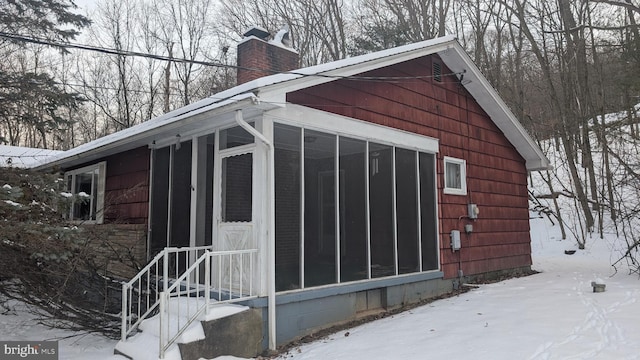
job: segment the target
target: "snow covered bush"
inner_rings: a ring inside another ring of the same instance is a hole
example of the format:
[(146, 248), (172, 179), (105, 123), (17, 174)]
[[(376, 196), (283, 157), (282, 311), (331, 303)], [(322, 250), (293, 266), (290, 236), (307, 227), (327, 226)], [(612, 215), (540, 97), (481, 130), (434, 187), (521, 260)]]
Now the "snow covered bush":
[[(113, 261), (129, 262), (131, 258), (123, 257), (109, 242), (108, 227), (86, 226), (68, 222), (63, 215), (68, 212), (72, 197), (65, 196), (63, 192), (63, 182), (57, 174), (44, 174), (15, 169), (1, 169), (0, 174), (0, 297), (18, 299), (32, 305), (31, 309), (40, 315), (43, 323), (77, 330), (96, 331), (115, 336), (120, 329), (117, 315), (120, 310), (120, 280), (111, 272), (106, 260)], [(126, 266), (137, 268), (139, 264), (127, 263)], [(111, 250), (114, 256), (109, 256)]]

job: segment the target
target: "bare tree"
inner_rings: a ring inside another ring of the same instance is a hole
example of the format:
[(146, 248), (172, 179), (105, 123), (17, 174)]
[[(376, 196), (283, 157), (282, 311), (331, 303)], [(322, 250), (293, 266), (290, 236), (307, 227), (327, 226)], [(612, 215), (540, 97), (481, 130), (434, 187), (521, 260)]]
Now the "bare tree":
[(225, 28), (240, 37), (249, 26), (259, 26), (273, 33), (277, 31), (285, 25), (289, 27), (294, 47), (300, 55), (302, 65), (306, 66), (339, 59), (346, 57), (349, 52), (350, 9), (349, 2), (338, 0), (321, 0), (317, 1), (305, 0), (296, 0), (288, 2), (282, 2), (267, 0), (257, 0), (249, 2), (238, 0), (224, 0), (222, 10)]
[[(179, 0), (175, 1), (159, 0), (155, 3), (158, 20), (162, 25), (160, 35), (169, 53), (173, 54), (174, 44), (177, 49), (177, 53), (181, 58), (192, 61), (204, 56), (206, 52), (212, 45), (209, 34), (216, 30), (213, 24), (215, 18), (212, 14), (213, 4), (211, 0)], [(183, 96), (179, 105), (187, 105), (192, 101), (191, 97), (193, 92), (190, 88), (193, 82), (193, 78), (203, 69), (199, 66), (195, 66), (193, 62), (180, 62), (174, 64), (180, 84), (179, 90)]]
[[(120, 130), (134, 125), (143, 121), (143, 108), (146, 101), (142, 88), (142, 82), (139, 76), (142, 72), (138, 71), (139, 65), (134, 57), (123, 55), (105, 55), (106, 63), (113, 74), (105, 79), (105, 92), (106, 98), (91, 98), (103, 111), (114, 130)], [(137, 22), (136, 9), (132, 1), (106, 0), (98, 7), (98, 17), (92, 30), (92, 36), (95, 41), (105, 47), (124, 52), (133, 50), (136, 43), (135, 32)]]

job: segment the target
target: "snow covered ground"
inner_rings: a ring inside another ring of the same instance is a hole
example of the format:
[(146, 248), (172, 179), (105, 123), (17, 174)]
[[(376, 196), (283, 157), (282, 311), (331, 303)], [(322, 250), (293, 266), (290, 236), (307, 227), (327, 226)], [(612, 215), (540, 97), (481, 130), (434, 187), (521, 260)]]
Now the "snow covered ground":
[[(452, 359), (640, 359), (640, 314), (638, 310), (640, 295), (640, 280), (637, 275), (628, 275), (624, 269), (615, 274), (610, 265), (619, 253), (613, 236), (604, 239), (592, 238), (587, 241), (586, 250), (579, 250), (573, 255), (565, 255), (564, 250), (577, 248), (571, 240), (560, 240), (559, 228), (551, 226), (547, 219), (532, 219), (532, 243), (534, 267), (541, 274), (484, 285), (465, 294), (442, 300), (390, 317), (337, 333), (313, 343), (296, 348), (282, 355), (280, 359), (397, 359), (447, 358)], [(62, 330), (50, 329), (37, 325), (34, 319), (16, 306), (11, 313), (0, 315), (0, 340), (60, 340), (60, 359), (122, 359), (111, 354), (116, 342), (96, 335), (78, 335)], [(604, 293), (592, 293), (591, 281), (601, 280), (607, 285)]]
[[(77, 360), (94, 359), (98, 360), (113, 359), (124, 360), (124, 358), (113, 356), (113, 351), (116, 341), (111, 340), (99, 335), (82, 333), (76, 333), (64, 330), (48, 328), (38, 323), (34, 316), (25, 311), (24, 305), (18, 303), (12, 302), (8, 304), (10, 311), (6, 312), (4, 308), (0, 306), (0, 341), (59, 341), (59, 360)], [(3, 356), (0, 352), (0, 360)]]
[[(637, 276), (621, 272), (615, 274), (609, 264), (618, 253), (612, 240), (589, 239), (586, 250), (568, 256), (563, 251), (577, 246), (568, 240), (561, 240), (558, 227), (551, 227), (546, 219), (532, 219), (532, 245), (535, 269), (542, 272), (535, 275), (481, 286), (477, 289), (459, 296), (438, 301), (410, 311), (338, 333), (317, 342), (294, 349), (282, 357), (288, 359), (349, 359), (353, 358), (376, 359), (413, 359), (434, 358), (463, 359), (640, 359), (640, 313), (637, 302), (640, 297), (640, 281)], [(601, 280), (607, 285), (604, 293), (593, 293), (591, 281)]]

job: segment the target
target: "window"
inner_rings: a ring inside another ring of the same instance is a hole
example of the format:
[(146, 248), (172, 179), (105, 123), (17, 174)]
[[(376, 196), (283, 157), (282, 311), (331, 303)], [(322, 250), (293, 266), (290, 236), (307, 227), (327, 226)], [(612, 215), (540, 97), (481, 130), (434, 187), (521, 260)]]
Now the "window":
[(393, 178), (394, 174), (393, 163), (393, 146), (370, 142), (369, 147), (370, 170), (369, 175), (369, 202), (371, 257), (371, 277), (381, 277), (395, 275), (395, 255), (394, 233)]
[(252, 173), (253, 155), (250, 153), (240, 155), (222, 158), (222, 222), (252, 222)]
[(425, 271), (438, 269), (439, 265), (438, 256), (438, 234), (436, 214), (437, 214), (437, 206), (436, 202), (437, 198), (436, 183), (435, 158), (435, 154), (419, 153), (419, 180), (420, 184), (419, 199), (420, 223), (421, 229), (420, 233), (421, 239), (422, 263), (422, 270)]
[(280, 124), (274, 124), (275, 165), (276, 169), (275, 196), (275, 208), (276, 216), (275, 223), (276, 242), (275, 246), (276, 258), (276, 291), (283, 291), (301, 288), (301, 266), (302, 212), (301, 207), (302, 191), (301, 159), (302, 151), (301, 147), (302, 135), (302, 129)]
[(74, 198), (69, 213), (69, 219), (73, 220), (102, 223), (103, 219), (104, 193), (106, 166), (106, 162), (102, 162), (96, 164), (67, 172), (65, 174), (68, 192), (73, 194)]
[(336, 230), (337, 222), (335, 213), (336, 209), (336, 142), (338, 138), (334, 135), (316, 131), (304, 130), (304, 165), (303, 169), (304, 193), (304, 266), (304, 286), (308, 287), (329, 284), (337, 282), (336, 261)]
[(417, 182), (418, 175), (417, 170), (418, 165), (417, 160), (418, 155), (415, 151), (406, 149), (396, 148), (395, 157), (396, 179), (396, 207), (398, 267), (398, 274), (410, 273), (420, 271), (420, 259), (418, 227), (419, 220), (418, 209), (418, 197), (419, 185)]
[(367, 246), (368, 242), (367, 233), (368, 226), (367, 217), (367, 196), (366, 181), (367, 143), (363, 140), (354, 139), (345, 137), (339, 137), (339, 159), (341, 179), (340, 186), (340, 218), (340, 278), (342, 282), (366, 279), (368, 275), (368, 257)]
[(445, 181), (444, 194), (467, 195), (466, 184), (466, 161), (461, 159), (446, 157), (444, 157), (444, 163)]

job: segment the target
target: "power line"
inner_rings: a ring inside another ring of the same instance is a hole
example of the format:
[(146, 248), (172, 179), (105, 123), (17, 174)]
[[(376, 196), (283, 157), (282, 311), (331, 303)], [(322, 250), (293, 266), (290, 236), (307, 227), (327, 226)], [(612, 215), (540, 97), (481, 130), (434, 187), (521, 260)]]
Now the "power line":
[[(43, 154), (21, 155), (1, 154), (0, 153), (0, 158), (9, 158), (7, 159), (16, 158), (29, 158), (44, 157), (48, 157), (53, 155), (51, 154)], [(45, 150), (50, 150), (48, 149), (42, 149)], [(58, 151), (60, 150), (55, 150)]]
[[(267, 69), (250, 68), (214, 62), (172, 57), (161, 55), (125, 50), (121, 50), (81, 44), (67, 43), (58, 42), (42, 38), (19, 35), (0, 32), (0, 37), (16, 41), (50, 46), (67, 49), (76, 49), (97, 52), (112, 55), (149, 58), (162, 61), (193, 64), (211, 67), (215, 67), (240, 70), (255, 71), (296, 75), (304, 77), (318, 77), (336, 79), (343, 79), (361, 81), (375, 81), (373, 82), (386, 81), (384, 82), (434, 78), (434, 75), (402, 76), (349, 76), (321, 74), (320, 73), (310, 74), (294, 71), (290, 71), (280, 72)], [(444, 74), (440, 74), (437, 76), (456, 76), (464, 73), (464, 71)]]
[[(105, 90), (117, 91), (124, 90), (120, 88), (101, 85), (93, 85), (86, 83), (81, 84), (68, 82), (55, 82), (55, 84), (63, 86), (76, 87)], [(165, 92), (160, 91), (154, 92), (149, 90), (135, 89), (127, 89), (128, 92), (136, 93), (149, 94), (162, 94)], [(178, 92), (172, 92), (168, 94), (174, 96), (180, 96), (184, 94)]]

